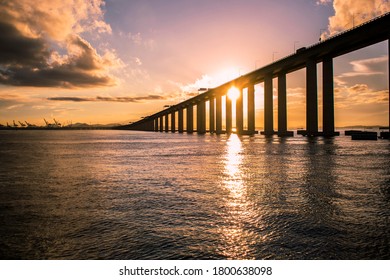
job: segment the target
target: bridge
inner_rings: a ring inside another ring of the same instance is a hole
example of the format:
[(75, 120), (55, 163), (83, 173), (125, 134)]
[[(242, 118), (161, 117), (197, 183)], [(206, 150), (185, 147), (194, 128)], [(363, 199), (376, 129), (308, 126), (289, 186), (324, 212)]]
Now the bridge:
[[(295, 53), (239, 77), (215, 88), (210, 89), (189, 99), (128, 125), (122, 128), (133, 130), (150, 131), (181, 132), (194, 133), (194, 112), (196, 117), (196, 132), (201, 135), (206, 133), (207, 107), (208, 111), (209, 132), (219, 134), (233, 132), (232, 125), (232, 102), (227, 96), (228, 90), (234, 87), (240, 91), (235, 103), (236, 134), (255, 134), (255, 85), (264, 82), (264, 135), (292, 136), (293, 132), (287, 130), (287, 101), (286, 74), (305, 68), (306, 72), (306, 128), (303, 135), (312, 136), (334, 136), (339, 134), (335, 131), (334, 102), (333, 58), (337, 57), (374, 44), (387, 40), (389, 47), (388, 53), (390, 53), (390, 12), (386, 14), (315, 44), (305, 48), (298, 49)], [(317, 63), (322, 63), (323, 120), (321, 132), (318, 127)], [(277, 94), (278, 102), (277, 114), (278, 131), (274, 131), (273, 106), (273, 78), (277, 78), (278, 90)], [(225, 105), (225, 119), (222, 115), (222, 103), (224, 99)], [(186, 113), (186, 130), (184, 130), (184, 109)], [(246, 115), (247, 123), (244, 130), (244, 111)], [(244, 89), (247, 93), (245, 102), (243, 102)], [(242, 107), (246, 102), (247, 109)], [(389, 99), (389, 113), (390, 111), (390, 97)], [(224, 127), (222, 122), (224, 118)]]

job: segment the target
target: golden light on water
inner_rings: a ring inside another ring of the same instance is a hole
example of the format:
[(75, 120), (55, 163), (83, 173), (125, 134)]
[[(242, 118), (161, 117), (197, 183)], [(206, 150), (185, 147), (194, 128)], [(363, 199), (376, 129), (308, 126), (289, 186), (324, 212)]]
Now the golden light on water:
[(225, 172), (228, 180), (225, 181), (227, 187), (232, 191), (236, 191), (242, 187), (243, 183), (241, 179), (241, 173), (240, 166), (242, 163), (243, 158), (242, 153), (242, 144), (240, 138), (235, 134), (231, 134), (227, 142), (227, 148), (225, 160)]
[(251, 233), (246, 230), (244, 225), (246, 220), (250, 220), (253, 215), (250, 204), (247, 198), (247, 187), (244, 180), (244, 173), (242, 167), (244, 158), (242, 140), (235, 134), (231, 134), (227, 141), (225, 158), (224, 159), (224, 177), (223, 184), (228, 191), (228, 195), (224, 199), (224, 203), (227, 209), (225, 219), (226, 225), (221, 229), (222, 241), (223, 239), (226, 245), (222, 248), (223, 252), (228, 258), (237, 259), (251, 259), (249, 243), (250, 238), (248, 238)]

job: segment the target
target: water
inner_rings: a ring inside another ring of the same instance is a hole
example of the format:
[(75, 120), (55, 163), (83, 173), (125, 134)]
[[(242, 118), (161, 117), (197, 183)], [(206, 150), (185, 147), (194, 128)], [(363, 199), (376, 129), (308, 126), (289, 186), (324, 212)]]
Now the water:
[(0, 131), (0, 259), (390, 259), (390, 142), (386, 140), (372, 141), (353, 141), (348, 137), (342, 136), (332, 139), (296, 137), (283, 139), (259, 136), (253, 137), (198, 135), (120, 131)]

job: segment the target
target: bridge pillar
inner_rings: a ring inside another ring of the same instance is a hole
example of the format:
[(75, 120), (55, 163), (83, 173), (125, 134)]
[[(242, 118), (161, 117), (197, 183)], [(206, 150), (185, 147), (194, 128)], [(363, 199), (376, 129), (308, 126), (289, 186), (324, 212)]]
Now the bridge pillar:
[(217, 134), (221, 134), (222, 132), (222, 97), (221, 95), (217, 95), (216, 98), (216, 132)]
[(187, 108), (187, 133), (193, 133), (193, 105), (191, 104), (189, 104)]
[(230, 134), (232, 131), (232, 103), (229, 97), (226, 95), (226, 129), (226, 133)]
[(165, 127), (164, 128), (165, 132), (168, 132), (169, 130), (169, 116), (168, 112), (165, 116)]
[(248, 87), (248, 95), (247, 93), (248, 99), (248, 108), (247, 112), (248, 116), (248, 133), (250, 134), (254, 134), (255, 132), (255, 101), (254, 88), (254, 84), (250, 84)]
[(184, 129), (183, 128), (183, 108), (180, 108), (178, 111), (178, 131), (179, 133), (183, 133)]
[(308, 60), (306, 64), (306, 132), (307, 136), (318, 136), (318, 111), (317, 88), (317, 69), (315, 60)]
[(155, 118), (154, 121), (154, 131), (156, 131), (157, 132), (159, 128), (158, 125), (158, 118)]
[(241, 88), (239, 89), (240, 93), (239, 96), (236, 101), (236, 128), (237, 134), (243, 134), (243, 89)]
[(205, 134), (206, 132), (206, 115), (205, 100), (203, 99), (197, 103), (197, 133), (200, 134)]
[(333, 61), (331, 57), (323, 59), (323, 136), (332, 136), (339, 135), (335, 132), (334, 117), (334, 92), (333, 69)]
[(278, 136), (281, 137), (289, 136), (293, 136), (293, 132), (291, 131), (287, 131), (287, 102), (286, 81), (286, 74), (284, 73), (279, 73), (278, 78)]
[(163, 116), (160, 116), (159, 119), (160, 122), (159, 129), (160, 132), (163, 132)]
[(148, 120), (148, 131), (155, 131), (155, 121), (151, 119), (152, 120)]
[(264, 77), (264, 130), (263, 134), (269, 136), (274, 134), (273, 123), (273, 90), (272, 75), (268, 74)]
[(215, 124), (214, 126), (215, 121), (214, 98), (215, 97), (211, 97), (209, 100), (209, 129), (210, 133), (214, 133), (215, 131)]
[(175, 112), (174, 110), (171, 114), (171, 132), (174, 132), (172, 133), (176, 132), (176, 126), (175, 128), (176, 124), (175, 116)]
[(153, 120), (148, 121), (149, 123), (149, 130), (147, 131), (155, 131), (155, 121)]

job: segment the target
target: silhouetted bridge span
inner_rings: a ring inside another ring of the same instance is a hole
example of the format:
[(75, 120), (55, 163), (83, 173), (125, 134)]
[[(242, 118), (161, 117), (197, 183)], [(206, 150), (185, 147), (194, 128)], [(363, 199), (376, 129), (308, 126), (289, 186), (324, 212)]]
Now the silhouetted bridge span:
[[(297, 52), (247, 74), (243, 75), (220, 86), (211, 89), (187, 100), (128, 125), (122, 128), (134, 130), (151, 131), (194, 132), (194, 107), (196, 107), (196, 133), (201, 134), (206, 133), (206, 108), (208, 107), (209, 132), (219, 134), (232, 132), (232, 101), (228, 98), (223, 98), (231, 87), (239, 88), (240, 94), (236, 102), (236, 134), (255, 134), (255, 85), (264, 82), (264, 135), (270, 135), (289, 136), (293, 133), (287, 130), (287, 101), (286, 74), (306, 68), (306, 135), (313, 136), (321, 135), (328, 136), (339, 135), (335, 130), (334, 119), (334, 92), (333, 69), (333, 58), (386, 40), (390, 40), (390, 12), (370, 21), (311, 46), (297, 50)], [(323, 121), (322, 125), (323, 131), (319, 133), (318, 124), (317, 63), (322, 63)], [(278, 88), (277, 96), (278, 100), (278, 132), (274, 131), (273, 122), (273, 78), (277, 78)], [(246, 89), (246, 110), (243, 109), (243, 93)], [(225, 119), (222, 115), (222, 103), (225, 99)], [(186, 110), (186, 129), (184, 129), (184, 110)], [(246, 115), (247, 123), (244, 131), (244, 111)], [(223, 130), (223, 118), (225, 129)], [(390, 43), (388, 48), (390, 53)]]

